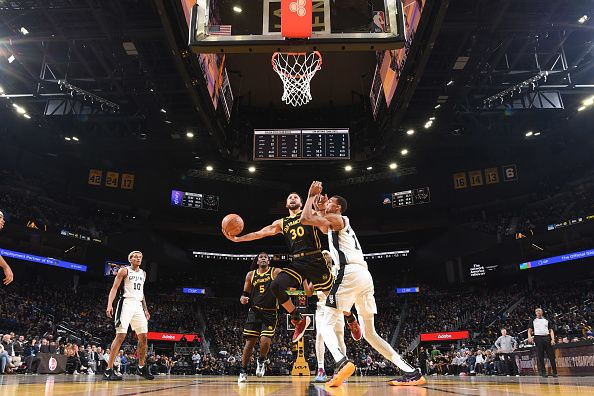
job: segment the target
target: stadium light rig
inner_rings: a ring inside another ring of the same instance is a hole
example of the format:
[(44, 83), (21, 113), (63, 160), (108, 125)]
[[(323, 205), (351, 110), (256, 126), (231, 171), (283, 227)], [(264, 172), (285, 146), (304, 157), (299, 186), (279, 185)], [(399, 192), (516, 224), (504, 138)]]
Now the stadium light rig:
[(69, 92), (70, 96), (75, 97), (73, 96), (77, 95), (81, 96), (85, 101), (89, 101), (93, 103), (97, 102), (103, 111), (110, 110), (114, 112), (119, 111), (120, 107), (119, 105), (95, 94), (78, 87), (70, 83), (65, 80), (58, 80), (58, 84), (61, 90), (65, 90)]

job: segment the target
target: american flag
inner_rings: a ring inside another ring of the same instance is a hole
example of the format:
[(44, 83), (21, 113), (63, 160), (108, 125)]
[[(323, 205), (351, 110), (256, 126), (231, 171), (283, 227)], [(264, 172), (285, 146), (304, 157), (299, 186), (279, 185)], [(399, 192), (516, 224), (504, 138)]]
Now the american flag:
[(209, 26), (208, 31), (209, 35), (213, 35), (230, 36), (231, 34), (231, 25), (211, 25), (213, 26)]

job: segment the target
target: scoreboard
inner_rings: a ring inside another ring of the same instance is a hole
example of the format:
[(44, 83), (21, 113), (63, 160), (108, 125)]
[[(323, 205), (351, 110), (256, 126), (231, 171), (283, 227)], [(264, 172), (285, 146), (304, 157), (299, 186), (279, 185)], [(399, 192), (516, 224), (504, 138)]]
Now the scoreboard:
[(402, 207), (428, 203), (430, 202), (430, 190), (429, 187), (419, 188), (392, 193), (392, 207)]
[(218, 211), (219, 201), (219, 197), (215, 195), (203, 194), (199, 193), (187, 192), (176, 190), (172, 190), (171, 195), (171, 205), (175, 206), (201, 209)]
[(273, 160), (277, 159), (286, 160), (320, 159), (350, 159), (350, 154), (349, 133), (349, 129), (277, 129), (273, 130), (254, 130), (254, 160)]

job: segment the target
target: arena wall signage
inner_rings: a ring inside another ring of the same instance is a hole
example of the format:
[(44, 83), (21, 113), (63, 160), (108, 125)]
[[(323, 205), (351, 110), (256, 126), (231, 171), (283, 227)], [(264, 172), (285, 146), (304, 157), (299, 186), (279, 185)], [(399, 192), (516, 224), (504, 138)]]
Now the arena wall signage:
[[(568, 344), (558, 344), (553, 347), (555, 352), (557, 369), (559, 376), (579, 376), (594, 375), (594, 345), (591, 340)], [(515, 354), (516, 363), (521, 375), (538, 375), (535, 348), (531, 348), (528, 350), (517, 352)], [(550, 371), (550, 366), (547, 358), (545, 361), (548, 370)]]
[(158, 332), (148, 332), (147, 335), (148, 340), (158, 341), (162, 341), (179, 342), (185, 336), (186, 340), (189, 342), (196, 340), (199, 342), (201, 342), (200, 336), (193, 334), (168, 333)]
[(537, 260), (523, 263), (519, 264), (520, 270), (524, 270), (558, 263), (567, 261), (571, 261), (581, 259), (594, 257), (594, 249), (590, 249), (582, 251), (576, 252), (566, 254)]
[(462, 331), (449, 332), (429, 333), (422, 333), (420, 336), (420, 342), (437, 341), (449, 341), (467, 339), (469, 338), (469, 331), (464, 330)]
[(2, 256), (35, 263), (45, 265), (55, 266), (57, 267), (84, 272), (88, 271), (87, 270), (87, 266), (80, 264), (68, 262), (47, 257), (38, 256), (26, 253), (4, 249), (0, 249), (0, 255)]

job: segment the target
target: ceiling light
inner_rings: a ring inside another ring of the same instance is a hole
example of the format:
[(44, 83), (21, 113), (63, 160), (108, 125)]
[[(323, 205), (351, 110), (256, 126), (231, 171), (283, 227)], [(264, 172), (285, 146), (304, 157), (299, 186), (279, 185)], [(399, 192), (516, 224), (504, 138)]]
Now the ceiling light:
[(171, 124), (173, 122), (169, 120), (165, 120), (164, 122), (168, 124)]
[(353, 169), (351, 165), (346, 165), (344, 169), (345, 169), (345, 171), (349, 172), (353, 170), (351, 169)]
[(429, 121), (425, 123), (424, 128), (427, 129), (431, 127), (432, 125), (432, 121)]
[(15, 106), (17, 113), (21, 114), (25, 114), (26, 112), (27, 111), (23, 108), (17, 105), (18, 106)]
[(29, 32), (25, 27), (21, 27), (20, 30), (20, 32), (24, 35), (30, 34), (29, 33)]
[(206, 165), (206, 170), (210, 172), (211, 170), (212, 172), (214, 168), (212, 167), (214, 166), (209, 165), (207, 167)]
[(72, 138), (68, 137), (63, 138), (67, 141), (71, 141), (71, 139)]
[(191, 138), (195, 137), (194, 136), (194, 133), (192, 132), (187, 132), (186, 135), (186, 137)]
[(592, 96), (583, 101), (582, 104), (585, 106), (590, 106), (594, 104), (594, 96)]
[(166, 113), (168, 112), (163, 108), (162, 109), (161, 107), (160, 112), (165, 114)]
[(578, 21), (581, 25), (582, 24), (589, 20), (589, 19), (588, 15), (584, 15), (578, 19)]
[(241, 13), (242, 11), (242, 9), (238, 6), (234, 6), (233, 9), (233, 11), (237, 13)]
[(442, 105), (438, 104), (433, 108), (437, 109), (441, 107), (440, 106)]
[(8, 62), (11, 63), (16, 59), (14, 55), (12, 53), (9, 58), (8, 56)]
[(72, 140), (77, 141), (79, 141), (79, 138), (75, 136), (74, 137), (73, 135)]
[(24, 117), (28, 119), (32, 118), (31, 117), (31, 116), (25, 113), (26, 114), (23, 114)]
[(435, 117), (430, 117), (429, 120), (431, 121), (435, 120)]
[(410, 129), (406, 131), (406, 134), (409, 135), (413, 135), (415, 133), (414, 129)]
[(201, 158), (198, 156), (196, 156), (193, 158), (198, 160)]
[(402, 149), (400, 153), (404, 156), (408, 154), (408, 150), (406, 149)]
[(254, 173), (256, 170), (257, 169), (253, 166), (250, 166), (248, 169), (248, 170), (250, 173)]
[(586, 109), (586, 106), (582, 105), (583, 106), (578, 107), (577, 111), (582, 111)]
[(372, 166), (369, 166), (365, 169), (370, 170), (374, 169), (373, 168)]
[(526, 132), (525, 136), (528, 137), (532, 136), (533, 134), (533, 132), (531, 131), (527, 131), (529, 132)]
[(397, 164), (395, 163), (390, 163), (389, 166), (389, 168), (393, 170), (397, 168)]
[(453, 84), (454, 82), (455, 81), (451, 80), (445, 85), (449, 86)]
[(3, 95), (5, 91), (4, 90), (2, 86), (0, 86), (0, 95)]
[(534, 136), (538, 136), (542, 133), (539, 132), (536, 132), (535, 134), (534, 132)]

